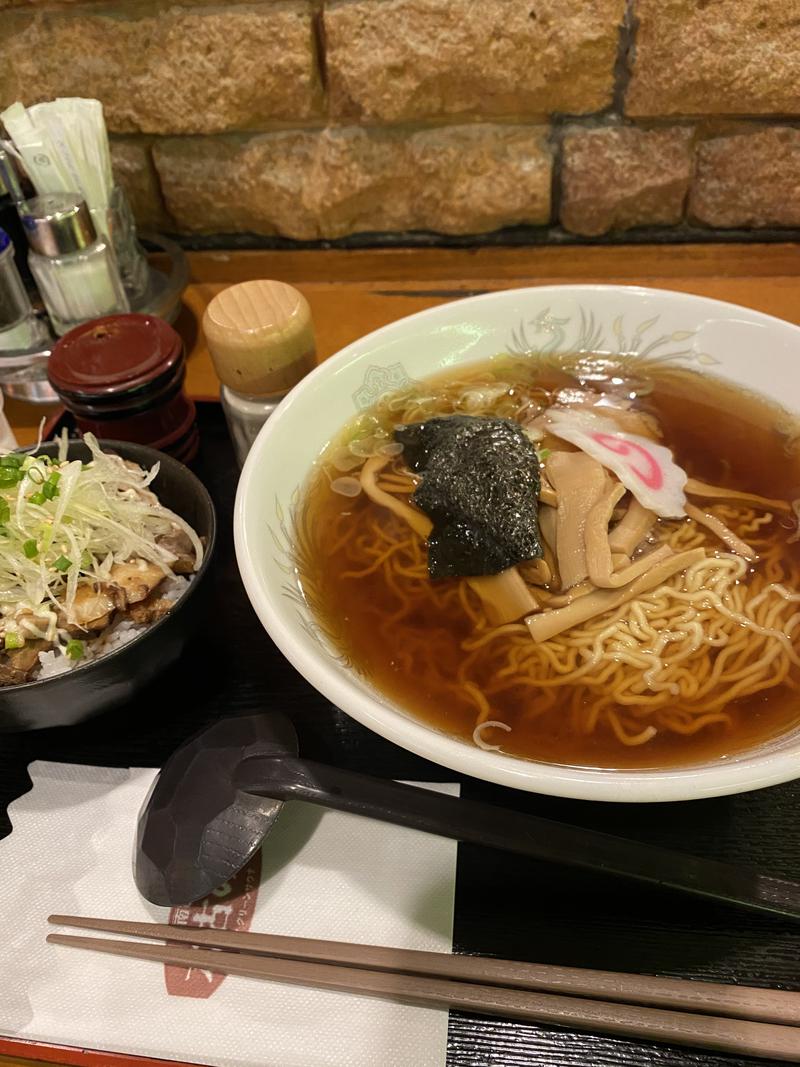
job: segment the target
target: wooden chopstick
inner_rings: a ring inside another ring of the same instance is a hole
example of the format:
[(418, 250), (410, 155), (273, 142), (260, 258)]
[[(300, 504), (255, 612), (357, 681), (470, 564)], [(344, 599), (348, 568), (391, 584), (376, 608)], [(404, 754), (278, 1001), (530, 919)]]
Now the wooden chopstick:
[(199, 968), (229, 975), (243, 976), (400, 1001), (404, 1003), (467, 1011), (546, 1024), (775, 1059), (787, 1062), (800, 1062), (800, 1031), (794, 1027), (672, 1011), (459, 981), (336, 965), (177, 945), (165, 946), (98, 938), (52, 934), (46, 939), (51, 943), (188, 968)]
[(53, 924), (241, 952), (400, 973), (591, 998), (779, 1024), (800, 1026), (800, 993), (688, 980), (527, 963), (480, 956), (468, 956), (256, 933), (244, 933), (185, 926), (52, 914), (48, 920)]

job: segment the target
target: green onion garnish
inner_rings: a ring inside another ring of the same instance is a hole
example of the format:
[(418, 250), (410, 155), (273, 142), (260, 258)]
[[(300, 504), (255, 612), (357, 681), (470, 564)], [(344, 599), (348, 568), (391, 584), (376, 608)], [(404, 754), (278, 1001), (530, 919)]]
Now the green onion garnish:
[(0, 466), (0, 489), (10, 488), (18, 484), (22, 479), (23, 475), (21, 470), (7, 467)]
[(28, 478), (35, 484), (41, 485), (45, 481), (45, 477), (38, 467), (32, 466), (27, 471)]
[(548, 448), (545, 448), (538, 451), (538, 458), (540, 462), (544, 462), (550, 455), (552, 450)]
[(44, 504), (46, 498), (45, 497), (43, 491), (37, 491), (27, 498), (29, 502), (35, 505), (40, 505)]
[(59, 491), (57, 486), (50, 481), (47, 481), (42, 485), (41, 494), (45, 500), (52, 500), (57, 496)]
[(52, 564), (54, 569), (60, 572), (64, 572), (68, 570), (72, 564), (70, 559), (61, 554)]
[(4, 525), (9, 521), (11, 516), (9, 503), (0, 497), (0, 525)]
[(27, 559), (35, 559), (39, 551), (36, 540), (31, 539), (24, 542), (23, 546), (23, 553)]
[(24, 643), (24, 639), (18, 634), (11, 632), (6, 632), (4, 639), (4, 648), (7, 650), (14, 650), (23, 647)]
[(81, 567), (83, 570), (87, 570), (92, 567), (93, 561), (93, 555), (87, 550), (83, 550), (81, 557)]
[(67, 657), (74, 660), (78, 660), (82, 658), (84, 653), (84, 644), (82, 641), (75, 639), (70, 639), (67, 644), (65, 650)]
[(10, 454), (0, 456), (0, 467), (17, 469), (22, 467), (23, 457), (17, 454)]

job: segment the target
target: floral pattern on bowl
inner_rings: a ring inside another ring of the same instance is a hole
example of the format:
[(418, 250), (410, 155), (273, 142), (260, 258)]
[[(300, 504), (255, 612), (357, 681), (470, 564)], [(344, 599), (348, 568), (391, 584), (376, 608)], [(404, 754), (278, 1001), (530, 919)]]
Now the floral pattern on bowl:
[(666, 345), (684, 343), (696, 337), (697, 330), (680, 329), (652, 336), (659, 321), (660, 315), (653, 316), (631, 327), (626, 324), (625, 315), (617, 315), (609, 325), (603, 325), (592, 310), (579, 305), (575, 316), (563, 318), (556, 317), (548, 306), (520, 324), (512, 333), (508, 350), (510, 354), (533, 356), (567, 352), (588, 353), (610, 353), (639, 360), (645, 359), (653, 363), (681, 362), (703, 366), (717, 365), (720, 361), (706, 352), (698, 352), (692, 347), (663, 350)]

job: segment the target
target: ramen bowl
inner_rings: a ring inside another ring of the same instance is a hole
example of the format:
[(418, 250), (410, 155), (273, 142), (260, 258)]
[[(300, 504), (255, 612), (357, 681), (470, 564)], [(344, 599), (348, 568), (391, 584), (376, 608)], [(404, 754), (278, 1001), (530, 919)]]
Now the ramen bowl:
[(531, 360), (559, 353), (623, 353), (635, 369), (637, 361), (697, 371), (763, 396), (794, 416), (800, 412), (800, 327), (742, 307), (675, 292), (618, 286), (550, 286), (499, 292), (446, 304), (398, 321), (360, 339), (320, 366), (294, 389), (263, 428), (248, 457), (239, 484), (234, 518), (237, 560), (248, 595), (264, 627), (285, 656), (306, 679), (339, 708), (386, 739), (454, 771), (513, 788), (579, 799), (619, 802), (677, 801), (735, 793), (777, 784), (800, 776), (800, 727), (741, 751), (681, 765), (636, 769), (562, 765), (486, 750), (427, 724), (374, 685), (330, 640), (305, 598), (297, 576), (295, 522), (315, 460), (346, 423), (381, 397), (415, 380), (484, 361), (500, 353), (530, 354)]

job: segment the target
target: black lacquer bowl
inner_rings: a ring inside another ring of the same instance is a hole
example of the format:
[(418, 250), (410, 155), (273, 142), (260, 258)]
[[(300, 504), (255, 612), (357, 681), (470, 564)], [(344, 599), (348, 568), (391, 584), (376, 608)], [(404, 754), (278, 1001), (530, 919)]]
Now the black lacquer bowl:
[[(72, 725), (126, 702), (180, 657), (187, 642), (202, 617), (202, 605), (206, 592), (206, 579), (214, 552), (216, 525), (214, 506), (205, 487), (189, 469), (171, 457), (144, 446), (126, 442), (100, 441), (103, 451), (111, 451), (148, 469), (158, 462), (161, 468), (151, 487), (163, 504), (191, 524), (206, 545), (203, 562), (184, 593), (169, 612), (125, 645), (67, 673), (39, 681), (0, 688), (0, 731), (7, 732)], [(89, 460), (91, 454), (83, 443), (75, 441), (69, 444), (69, 459)], [(58, 444), (47, 442), (34, 451), (38, 454), (57, 455)]]

